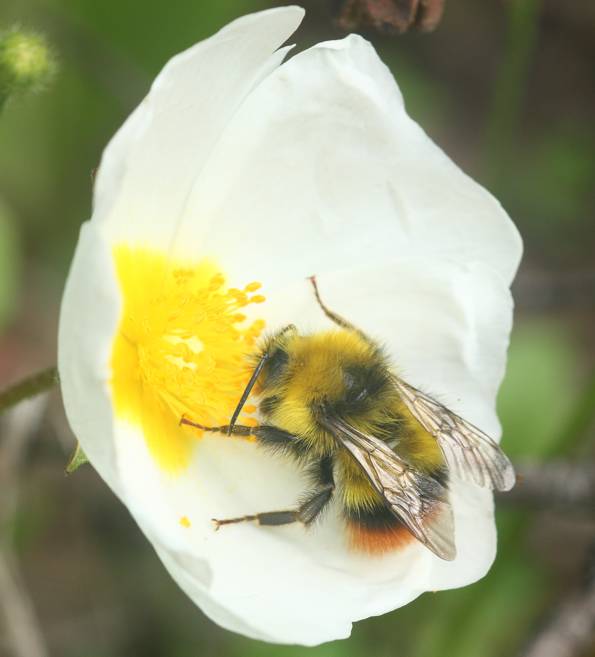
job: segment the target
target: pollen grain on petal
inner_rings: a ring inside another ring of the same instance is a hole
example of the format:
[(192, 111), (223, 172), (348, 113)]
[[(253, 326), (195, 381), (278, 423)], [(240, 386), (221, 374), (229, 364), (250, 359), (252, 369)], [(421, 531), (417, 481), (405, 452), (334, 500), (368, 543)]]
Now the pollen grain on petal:
[(220, 426), (228, 421), (250, 375), (249, 357), (264, 326), (264, 321), (260, 319), (249, 322), (240, 309), (260, 301), (249, 295), (255, 283), (247, 285), (248, 292), (225, 286), (225, 277), (211, 261), (202, 260), (195, 264), (171, 261), (165, 254), (147, 249), (119, 246), (114, 249), (115, 266), (122, 297), (122, 309), (119, 327), (113, 343), (111, 358), (113, 403), (116, 416), (141, 427), (151, 453), (163, 469), (173, 472), (179, 471), (187, 465), (199, 432), (180, 426), (180, 418), (185, 417), (205, 426)]

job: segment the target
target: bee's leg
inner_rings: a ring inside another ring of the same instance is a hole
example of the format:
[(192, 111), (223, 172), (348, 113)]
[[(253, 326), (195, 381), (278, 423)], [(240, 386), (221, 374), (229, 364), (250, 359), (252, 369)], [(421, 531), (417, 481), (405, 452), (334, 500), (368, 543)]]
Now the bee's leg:
[(211, 432), (222, 433), (229, 436), (234, 435), (248, 439), (257, 435), (255, 433), (259, 427), (251, 427), (243, 425), (235, 425), (231, 427), (228, 425), (213, 427), (208, 427), (192, 421), (182, 416), (179, 423), (181, 425), (185, 425), (200, 429), (204, 431)]
[(333, 494), (333, 487), (325, 487), (308, 496), (308, 498), (296, 509), (265, 512), (233, 518), (223, 519), (212, 519), (217, 529), (224, 525), (238, 523), (248, 521), (257, 521), (259, 525), (268, 526), (273, 526), (289, 524), (296, 522), (301, 522), (306, 525), (311, 524), (322, 511), (331, 499)]
[(286, 448), (291, 451), (297, 437), (277, 427), (268, 425), (261, 425), (253, 427), (242, 425), (235, 425), (230, 429), (230, 425), (225, 425), (213, 427), (208, 427), (192, 421), (184, 417), (180, 421), (180, 423), (209, 432), (221, 433), (225, 435), (237, 436), (256, 440), (264, 446), (269, 448), (282, 450)]
[(213, 519), (217, 530), (224, 525), (250, 521), (255, 521), (264, 526), (274, 526), (290, 524), (300, 522), (307, 526), (313, 523), (330, 501), (333, 495), (335, 486), (334, 482), (332, 461), (331, 457), (325, 457), (316, 464), (315, 474), (317, 481), (318, 488), (306, 497), (296, 509), (265, 512), (233, 518), (223, 519)]
[(326, 316), (337, 325), (342, 328), (356, 333), (362, 337), (367, 341), (370, 339), (358, 328), (338, 314), (328, 308), (321, 298), (315, 276), (311, 276), (307, 278), (311, 283), (314, 291), (315, 297), (320, 307)]

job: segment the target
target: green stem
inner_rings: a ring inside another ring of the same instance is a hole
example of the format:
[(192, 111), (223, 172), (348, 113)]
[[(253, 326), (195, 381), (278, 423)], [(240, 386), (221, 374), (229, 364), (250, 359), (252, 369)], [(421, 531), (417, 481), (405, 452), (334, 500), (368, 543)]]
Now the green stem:
[(563, 454), (579, 449), (590, 428), (595, 422), (595, 370), (591, 375), (586, 387), (581, 393), (576, 403), (572, 409), (560, 434), (561, 438), (556, 444), (552, 456)]
[(509, 0), (505, 3), (507, 11), (507, 30), (505, 52), (499, 68), (494, 86), (492, 105), (488, 119), (486, 139), (486, 173), (488, 182), (496, 192), (507, 169), (508, 163), (515, 140), (519, 118), (521, 113), (529, 70), (537, 38), (537, 24), (542, 0)]
[(33, 397), (50, 389), (58, 382), (58, 372), (55, 366), (41, 371), (0, 392), (0, 413), (1, 413), (26, 399)]

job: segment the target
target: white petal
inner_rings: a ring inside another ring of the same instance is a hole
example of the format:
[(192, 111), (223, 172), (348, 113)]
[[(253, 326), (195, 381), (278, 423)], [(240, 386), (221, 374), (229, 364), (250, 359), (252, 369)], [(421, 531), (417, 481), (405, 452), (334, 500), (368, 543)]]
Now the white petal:
[(120, 483), (117, 468), (116, 447), (113, 440), (112, 403), (108, 388), (109, 368), (113, 337), (119, 322), (120, 307), (119, 292), (114, 275), (112, 254), (110, 246), (93, 223), (86, 223), (82, 228), (62, 301), (59, 330), (58, 363), (63, 400), (67, 416), (73, 431), (83, 446), (86, 455), (101, 475), (116, 493), (120, 494)]
[(119, 487), (112, 442), (111, 402), (107, 384), (110, 377), (110, 353), (119, 318), (121, 303), (111, 248), (114, 242), (128, 241), (163, 246), (175, 235), (176, 219), (195, 180), (229, 119), (255, 85), (281, 62), (288, 48), (272, 52), (291, 35), (303, 18), (303, 8), (290, 6), (243, 17), (229, 24), (215, 35), (173, 58), (156, 79), (149, 94), (130, 116), (105, 149), (95, 183), (93, 219), (83, 226), (62, 301), (59, 341), (59, 368), (66, 411), (72, 427), (98, 471), (117, 493)]
[[(291, 507), (305, 488), (294, 464), (272, 457), (253, 445), (219, 438), (206, 438), (199, 444), (191, 476), (169, 480), (160, 473), (146, 450), (143, 437), (121, 428), (118, 437), (121, 469), (127, 472), (125, 498), (127, 505), (156, 548), (174, 578), (212, 618), (225, 627), (252, 637), (275, 642), (312, 645), (349, 635), (352, 621), (405, 604), (422, 592), (421, 586), (430, 566), (431, 554), (416, 547), (375, 560), (346, 551), (339, 521), (331, 512), (320, 525), (307, 532), (300, 525), (267, 529), (246, 524), (214, 531), (209, 518), (233, 516), (251, 511)], [(181, 527), (178, 521), (183, 514), (190, 518), (191, 528)]]
[(106, 150), (97, 182), (93, 223), (83, 231), (64, 297), (60, 331), (60, 369), (67, 415), (91, 461), (128, 507), (179, 585), (215, 620), (230, 629), (265, 640), (311, 645), (348, 635), (352, 621), (399, 607), (424, 591), (466, 584), (485, 573), (494, 556), (495, 537), (491, 494), (470, 487), (454, 486), (457, 561), (446, 565), (418, 543), (384, 557), (370, 558), (348, 551), (336, 512), (308, 533), (299, 526), (271, 528), (237, 525), (214, 532), (209, 519), (293, 506), (306, 485), (295, 464), (273, 457), (249, 444), (215, 437), (200, 441), (186, 476), (169, 476), (156, 464), (139, 429), (113, 417), (108, 388), (110, 352), (121, 306), (110, 249), (114, 241), (148, 242), (176, 254), (216, 257), (236, 285), (257, 279), (265, 283), (268, 302), (261, 309), (271, 330), (294, 321), (302, 331), (330, 326), (316, 305), (305, 276), (316, 273), (327, 304), (387, 346), (398, 373), (496, 437), (499, 429), (493, 402), (503, 371), (512, 307), (507, 286), (521, 256), (517, 232), (495, 200), (460, 171), (407, 116), (394, 81), (369, 44), (357, 37), (315, 47), (276, 69), (284, 52), (271, 55), (301, 20), (301, 10), (288, 8), (241, 19), (169, 63), (150, 93)]
[(210, 157), (212, 151), (230, 119), (246, 97), (263, 78), (282, 61), (288, 49), (274, 52), (295, 30), (303, 18), (303, 9), (293, 6), (273, 9), (241, 18), (229, 24), (213, 36), (171, 59), (154, 82), (148, 95), (123, 126), (105, 151), (97, 178), (94, 202), (94, 220), (105, 222), (114, 238), (162, 245), (174, 232), (177, 218), (183, 213), (192, 185)]
[(459, 262), (481, 262), (492, 267), (509, 283), (520, 259), (520, 241), (517, 231), (495, 199), (456, 167), (407, 115), (396, 83), (369, 43), (353, 35), (342, 41), (324, 44), (297, 55), (267, 77), (246, 100), (232, 118), (195, 187), (178, 230), (176, 248), (184, 253), (208, 252), (241, 278), (247, 269), (268, 286), (270, 281), (282, 286), (297, 278), (369, 263), (389, 262), (404, 254), (443, 256)]
[[(444, 564), (420, 545), (380, 559), (371, 559), (346, 551), (339, 522), (331, 516), (309, 533), (298, 527), (264, 529), (247, 525), (213, 532), (210, 517), (228, 517), (253, 511), (292, 507), (305, 486), (294, 464), (276, 458), (249, 445), (219, 438), (203, 439), (188, 477), (171, 478), (161, 472), (148, 452), (142, 435), (126, 425), (117, 424), (115, 437), (124, 500), (179, 584), (207, 613), (225, 627), (265, 640), (312, 645), (348, 635), (351, 621), (387, 611), (409, 601), (425, 590), (434, 590), (470, 582), (482, 574), (493, 560), (495, 539), (490, 495), (469, 486), (454, 500), (459, 558), (453, 564)], [(481, 266), (469, 269), (449, 263), (425, 263), (418, 271), (406, 260), (391, 267), (342, 273), (321, 278), (320, 285), (329, 304), (340, 311), (349, 310), (351, 320), (384, 341), (398, 366), (402, 363), (420, 381), (432, 382), (435, 392), (459, 397), (457, 410), (487, 428), (496, 422), (491, 403), (472, 393), (474, 382), (468, 380), (467, 370), (487, 373), (494, 387), (507, 337), (507, 322), (494, 321), (509, 301), (498, 276)], [(311, 290), (302, 282), (290, 308), (292, 319), (301, 320), (301, 310), (306, 311), (311, 328), (318, 329), (329, 325), (320, 312), (312, 312)], [(484, 353), (480, 347), (478, 325), (484, 322), (499, 327), (491, 337), (491, 348)], [(178, 521), (183, 516), (190, 518), (193, 526), (184, 529)], [(419, 335), (431, 337), (419, 349)], [(387, 308), (386, 298), (400, 300)]]

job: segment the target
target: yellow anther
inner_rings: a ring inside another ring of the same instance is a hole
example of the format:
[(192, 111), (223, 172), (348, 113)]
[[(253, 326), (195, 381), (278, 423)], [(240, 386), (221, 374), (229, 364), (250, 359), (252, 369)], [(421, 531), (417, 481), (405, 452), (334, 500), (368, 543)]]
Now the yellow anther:
[(224, 277), (209, 262), (203, 261), (194, 266), (174, 266), (164, 254), (141, 249), (118, 247), (114, 254), (123, 305), (119, 329), (112, 348), (112, 392), (115, 411), (118, 416), (140, 426), (152, 453), (159, 464), (169, 470), (177, 470), (188, 465), (196, 438), (203, 432), (178, 426), (180, 418), (185, 416), (204, 426), (220, 426), (228, 422), (251, 374), (250, 361), (256, 340), (265, 324), (258, 319), (245, 326), (246, 316), (236, 310), (249, 302), (246, 293), (236, 288), (226, 289)]
[(244, 291), (247, 292), (253, 292), (261, 288), (262, 284), (259, 282), (255, 281), (250, 283), (244, 287)]
[(224, 278), (220, 273), (213, 275), (209, 283), (209, 285), (210, 289), (215, 290), (220, 288), (224, 283)]
[(181, 278), (188, 278), (193, 277), (194, 273), (191, 269), (185, 268), (181, 268), (173, 271), (173, 276), (178, 279)]

